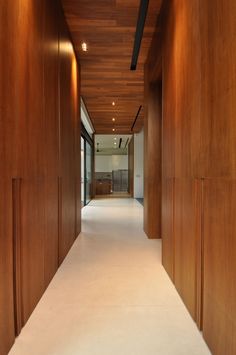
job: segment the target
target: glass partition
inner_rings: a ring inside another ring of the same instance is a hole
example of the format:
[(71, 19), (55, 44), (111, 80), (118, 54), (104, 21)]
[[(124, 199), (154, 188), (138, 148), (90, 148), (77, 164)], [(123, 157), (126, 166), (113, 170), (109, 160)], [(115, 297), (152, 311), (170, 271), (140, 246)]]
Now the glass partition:
[(87, 204), (91, 201), (92, 197), (92, 148), (90, 144), (86, 141), (85, 144), (85, 157), (86, 155), (85, 162), (85, 176), (86, 182), (85, 186), (86, 204)]
[(85, 204), (85, 141), (83, 137), (81, 137), (81, 206), (83, 207)]

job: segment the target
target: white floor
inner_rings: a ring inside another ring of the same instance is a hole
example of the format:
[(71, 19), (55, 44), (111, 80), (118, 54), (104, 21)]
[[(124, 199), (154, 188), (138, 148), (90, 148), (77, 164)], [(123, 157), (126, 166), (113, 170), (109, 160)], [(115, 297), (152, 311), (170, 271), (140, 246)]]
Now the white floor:
[(59, 270), (52, 282), (15, 344), (9, 355), (186, 355), (199, 355), (210, 354), (195, 324), (192, 320), (164, 270), (161, 264), (161, 240), (148, 240), (142, 230), (142, 206), (136, 201), (132, 199), (98, 199), (83, 209), (83, 223), (82, 232), (62, 266)]

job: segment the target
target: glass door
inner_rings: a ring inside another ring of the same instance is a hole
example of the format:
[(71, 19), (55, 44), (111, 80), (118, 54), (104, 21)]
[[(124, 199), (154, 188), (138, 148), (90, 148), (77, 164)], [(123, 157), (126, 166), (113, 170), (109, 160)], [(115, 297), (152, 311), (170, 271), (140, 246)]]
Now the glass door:
[(83, 207), (85, 204), (85, 141), (83, 137), (81, 137), (81, 206)]
[(85, 142), (85, 197), (86, 195), (85, 203), (87, 204), (91, 201), (92, 197), (92, 148), (90, 144), (86, 141)]

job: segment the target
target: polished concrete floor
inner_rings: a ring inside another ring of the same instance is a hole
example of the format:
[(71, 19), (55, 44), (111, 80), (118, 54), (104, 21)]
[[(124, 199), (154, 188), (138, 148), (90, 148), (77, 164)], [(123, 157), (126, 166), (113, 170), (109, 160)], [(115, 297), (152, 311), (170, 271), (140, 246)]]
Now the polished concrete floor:
[(161, 240), (148, 240), (142, 230), (142, 213), (143, 207), (134, 199), (100, 199), (91, 202), (88, 206), (83, 209), (83, 222), (82, 233), (74, 245), (15, 344), (10, 354), (15, 355), (183, 355), (199, 355), (210, 354), (199, 332), (169, 279), (161, 264)]

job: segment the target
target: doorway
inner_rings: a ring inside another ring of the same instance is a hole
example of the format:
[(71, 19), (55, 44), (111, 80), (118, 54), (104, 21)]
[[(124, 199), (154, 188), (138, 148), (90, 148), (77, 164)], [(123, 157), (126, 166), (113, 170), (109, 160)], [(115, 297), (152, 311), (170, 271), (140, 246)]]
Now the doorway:
[(132, 140), (132, 135), (107, 134), (101, 135), (95, 135), (95, 193), (96, 197), (100, 196), (113, 197), (130, 197), (129, 188), (129, 161), (128, 157), (129, 145)]
[(93, 183), (93, 178), (92, 180), (93, 172), (93, 148), (92, 141), (88, 140), (83, 134), (81, 137), (81, 205), (82, 207), (86, 205), (91, 201), (93, 193), (92, 191)]

